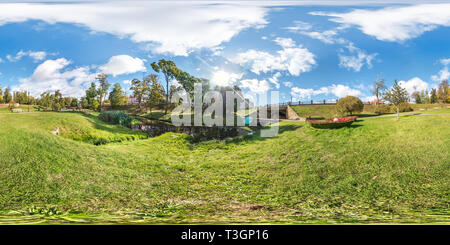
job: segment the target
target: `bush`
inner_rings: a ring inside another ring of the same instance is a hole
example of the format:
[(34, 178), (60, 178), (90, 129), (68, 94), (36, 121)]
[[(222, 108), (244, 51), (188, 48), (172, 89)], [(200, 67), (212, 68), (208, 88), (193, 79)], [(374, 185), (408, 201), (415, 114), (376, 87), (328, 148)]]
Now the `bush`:
[(128, 115), (123, 111), (104, 111), (99, 114), (98, 118), (103, 121), (115, 124), (119, 124), (126, 127), (131, 127), (131, 124), (133, 120), (133, 118)]
[(356, 97), (352, 96), (346, 96), (338, 101), (336, 108), (337, 112), (341, 114), (344, 114), (349, 113), (351, 116), (353, 112), (360, 112), (363, 110), (364, 106), (364, 105), (360, 99)]
[(384, 104), (380, 104), (382, 105), (377, 105), (375, 108), (374, 112), (378, 115), (386, 114), (391, 112), (391, 106)]
[(413, 111), (412, 107), (411, 106), (408, 102), (403, 102), (398, 105), (399, 111), (400, 112), (408, 112)]

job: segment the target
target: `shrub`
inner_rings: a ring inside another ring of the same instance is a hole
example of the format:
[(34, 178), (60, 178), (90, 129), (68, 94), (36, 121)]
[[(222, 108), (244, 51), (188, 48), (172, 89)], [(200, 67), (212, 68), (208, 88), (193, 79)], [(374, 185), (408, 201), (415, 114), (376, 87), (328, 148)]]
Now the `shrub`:
[(126, 127), (131, 127), (131, 124), (133, 120), (133, 118), (128, 115), (123, 111), (104, 111), (99, 114), (99, 119), (103, 121), (115, 124), (119, 124)]
[(386, 114), (391, 112), (391, 106), (384, 104), (380, 104), (382, 105), (377, 105), (375, 108), (374, 112), (378, 115)]
[(413, 111), (412, 107), (411, 106), (408, 102), (402, 102), (398, 105), (399, 111), (400, 112), (408, 112)]
[(352, 96), (346, 96), (338, 101), (336, 108), (337, 112), (341, 114), (344, 114), (349, 113), (351, 116), (353, 112), (360, 112), (363, 110), (364, 106), (364, 105), (360, 99), (356, 97)]

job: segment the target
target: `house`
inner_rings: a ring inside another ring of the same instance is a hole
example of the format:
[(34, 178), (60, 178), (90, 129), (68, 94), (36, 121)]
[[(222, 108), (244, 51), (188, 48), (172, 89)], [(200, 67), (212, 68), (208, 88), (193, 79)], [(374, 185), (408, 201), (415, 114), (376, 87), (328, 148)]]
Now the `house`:
[(380, 100), (378, 100), (374, 99), (376, 100), (366, 102), (365, 104), (371, 105), (376, 104), (384, 104), (384, 102)]

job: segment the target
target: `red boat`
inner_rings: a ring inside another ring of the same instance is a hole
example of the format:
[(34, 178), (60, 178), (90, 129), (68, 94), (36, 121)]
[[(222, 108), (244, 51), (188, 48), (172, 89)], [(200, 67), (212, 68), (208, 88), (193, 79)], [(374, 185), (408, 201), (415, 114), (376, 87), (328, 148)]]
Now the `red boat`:
[(317, 128), (338, 128), (351, 125), (357, 118), (357, 116), (348, 116), (346, 117), (338, 117), (330, 118), (322, 120), (306, 120), (312, 127)]

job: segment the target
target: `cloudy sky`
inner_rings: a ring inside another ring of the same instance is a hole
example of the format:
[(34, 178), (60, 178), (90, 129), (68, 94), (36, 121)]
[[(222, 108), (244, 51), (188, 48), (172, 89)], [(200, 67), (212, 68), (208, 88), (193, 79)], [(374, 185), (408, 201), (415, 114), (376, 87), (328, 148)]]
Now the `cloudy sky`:
[(111, 83), (119, 82), (128, 89), (130, 80), (151, 73), (150, 63), (162, 58), (174, 60), (179, 67), (195, 76), (208, 78), (216, 85), (238, 85), (246, 91), (263, 92), (274, 90), (280, 91), (280, 101), (299, 100), (332, 100), (348, 95), (354, 95), (366, 100), (371, 100), (370, 86), (380, 72), (390, 86), (395, 79), (402, 81), (402, 85), (411, 92), (435, 87), (443, 79), (448, 79), (450, 62), (450, 3), (443, 1), (429, 1), (425, 4), (418, 2), (398, 1), (394, 4), (386, 1), (313, 1), (278, 1), (188, 1), (85, 1), (78, 3), (70, 1), (26, 1), (1, 1), (0, 6), (0, 85), (15, 90), (29, 90), (34, 95), (58, 89), (66, 96), (84, 96), (84, 90), (94, 79), (96, 73), (101, 72), (107, 73)]

